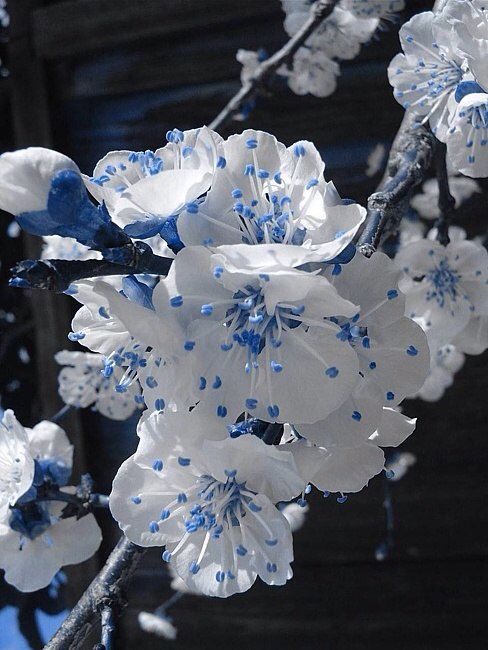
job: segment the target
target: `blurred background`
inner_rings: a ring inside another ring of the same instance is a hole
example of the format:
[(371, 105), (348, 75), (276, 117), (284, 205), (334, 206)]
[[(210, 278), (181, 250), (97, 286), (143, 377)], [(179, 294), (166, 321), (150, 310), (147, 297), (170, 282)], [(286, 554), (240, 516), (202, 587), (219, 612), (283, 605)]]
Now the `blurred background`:
[[(488, 387), (487, 354), (470, 358), (442, 400), (432, 405), (418, 400), (405, 404), (405, 413), (420, 420), (416, 432), (404, 446), (418, 461), (399, 482), (376, 477), (367, 489), (341, 503), (312, 494), (307, 522), (295, 537), (295, 578), (285, 587), (273, 589), (257, 583), (250, 592), (223, 601), (186, 596), (170, 610), (178, 630), (178, 641), (167, 641), (143, 633), (137, 625), (137, 611), (154, 609), (172, 593), (158, 551), (147, 555), (130, 586), (129, 604), (118, 630), (117, 648), (153, 648), (171, 644), (186, 650), (222, 648), (231, 642), (233, 650), (260, 649), (374, 650), (385, 645), (398, 650), (454, 650), (486, 647), (487, 623), (488, 488), (485, 481), (488, 453), (486, 394)], [(280, 0), (117, 0), (9, 0), (7, 18), (0, 1), (0, 81), (0, 151), (35, 145), (52, 147), (75, 159), (82, 171), (90, 174), (97, 160), (112, 149), (157, 149), (169, 128), (189, 129), (210, 122), (239, 87), (240, 66), (235, 59), (237, 48), (276, 50), (286, 41)], [(368, 170), (368, 158), (379, 144), (388, 149), (404, 114), (394, 99), (386, 75), (387, 64), (398, 50), (398, 26), (415, 13), (432, 8), (428, 0), (409, 0), (398, 24), (388, 24), (354, 61), (343, 63), (337, 91), (329, 98), (297, 97), (278, 79), (244, 123), (231, 121), (221, 133), (224, 137), (249, 126), (269, 131), (288, 146), (300, 138), (314, 141), (326, 162), (326, 172), (341, 194), (364, 203), (381, 178), (382, 168)], [(41, 241), (21, 234), (5, 213), (0, 218), (0, 392), (2, 409), (12, 408), (26, 427), (53, 415), (62, 405), (57, 394), (57, 368), (52, 355), (60, 349), (76, 349), (67, 337), (76, 304), (66, 296), (8, 288), (9, 268), (18, 260), (39, 256)], [(65, 571), (69, 581), (34, 595), (20, 595), (0, 580), (0, 650), (41, 647), (99, 568), (120, 533), (103, 512), (99, 518), (106, 536), (98, 557)], [(101, 492), (107, 493), (118, 466), (135, 448), (134, 422), (124, 426), (89, 412), (71, 414), (62, 423), (76, 447), (75, 477), (89, 470)], [(458, 221), (472, 236), (485, 234), (488, 214), (487, 187), (458, 211)], [(381, 559), (393, 511), (393, 547), (388, 557)], [(391, 495), (392, 512), (383, 506)], [(98, 641), (96, 630), (86, 648)]]

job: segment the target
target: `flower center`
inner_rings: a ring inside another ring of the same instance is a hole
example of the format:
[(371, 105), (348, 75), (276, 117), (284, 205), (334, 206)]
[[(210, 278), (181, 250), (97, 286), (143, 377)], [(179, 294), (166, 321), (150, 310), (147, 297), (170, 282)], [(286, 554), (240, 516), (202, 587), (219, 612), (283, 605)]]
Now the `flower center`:
[[(205, 535), (199, 552), (189, 564), (188, 569), (190, 574), (198, 573), (209, 544), (223, 535), (227, 535), (233, 545), (235, 538), (231, 530), (243, 526), (247, 518), (254, 517), (254, 522), (263, 532), (265, 546), (255, 548), (256, 552), (262, 554), (267, 561), (266, 545), (272, 547), (279, 543), (260, 514), (261, 508), (254, 500), (257, 494), (246, 488), (245, 483), (238, 483), (236, 479), (237, 470), (224, 470), (228, 478), (225, 483), (207, 475), (200, 476), (191, 488), (178, 494), (175, 499), (162, 510), (160, 520), (149, 522), (149, 533), (157, 534), (164, 522), (176, 516), (182, 519), (185, 529), (183, 536), (172, 551), (167, 550), (162, 553), (162, 559), (168, 562), (180, 552), (195, 533), (204, 531)], [(227, 558), (228, 566), (222, 566), (215, 576), (216, 582), (222, 582), (226, 579), (235, 580), (239, 558), (247, 555), (247, 550), (241, 543), (234, 546), (231, 557)], [(179, 462), (184, 467), (190, 464), (190, 459), (180, 458)], [(276, 572), (276, 566), (268, 561), (270, 571)], [(137, 497), (133, 497), (134, 504), (141, 501)]]
[(456, 271), (450, 268), (447, 260), (445, 257), (439, 264), (428, 272), (426, 278), (430, 284), (430, 288), (427, 293), (426, 300), (436, 300), (441, 308), (446, 304), (446, 299), (455, 302), (458, 295), (458, 285), (460, 277)]
[(23, 538), (27, 538), (32, 540), (41, 535), (50, 527), (51, 523), (50, 516), (45, 505), (38, 503), (30, 502), (20, 507), (12, 508), (9, 520), (9, 525), (11, 529), (21, 534), (20, 547), (24, 542)]

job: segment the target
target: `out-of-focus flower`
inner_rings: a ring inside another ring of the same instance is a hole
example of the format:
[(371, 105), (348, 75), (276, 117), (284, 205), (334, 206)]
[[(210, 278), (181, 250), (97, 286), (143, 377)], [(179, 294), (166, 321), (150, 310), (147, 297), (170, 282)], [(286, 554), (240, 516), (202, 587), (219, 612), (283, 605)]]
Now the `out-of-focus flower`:
[(155, 613), (144, 611), (138, 613), (138, 622), (142, 630), (156, 635), (167, 640), (175, 640), (177, 637), (177, 628), (174, 626), (170, 617)]
[(137, 406), (143, 404), (139, 386), (136, 381), (126, 385), (121, 382), (125, 371), (117, 366), (108, 366), (103, 355), (63, 350), (54, 355), (57, 363), (64, 366), (58, 375), (59, 392), (64, 402), (73, 406), (83, 408), (90, 406), (94, 410), (111, 419), (118, 420), (124, 420), (131, 416)]
[(437, 349), (448, 343), (465, 328), (471, 319), (488, 314), (488, 253), (484, 248), (470, 241), (453, 241), (445, 247), (435, 241), (421, 240), (410, 244), (398, 252), (395, 260), (407, 275), (400, 283), (400, 287), (406, 295), (406, 314), (417, 321), (425, 331), (432, 349)]
[[(439, 189), (437, 179), (431, 178), (423, 183), (421, 192), (412, 197), (410, 204), (418, 213), (421, 217), (431, 220), (439, 217), (439, 209), (438, 205), (439, 197)], [(449, 183), (450, 192), (456, 202), (456, 208), (458, 208), (476, 193), (482, 192), (477, 182), (472, 179), (461, 176), (449, 176)]]
[(452, 344), (446, 344), (432, 354), (431, 367), (431, 371), (424, 384), (416, 396), (425, 401), (434, 402), (439, 400), (443, 397), (445, 390), (453, 384), (454, 376), (462, 367), (465, 361), (465, 355), (461, 352)]

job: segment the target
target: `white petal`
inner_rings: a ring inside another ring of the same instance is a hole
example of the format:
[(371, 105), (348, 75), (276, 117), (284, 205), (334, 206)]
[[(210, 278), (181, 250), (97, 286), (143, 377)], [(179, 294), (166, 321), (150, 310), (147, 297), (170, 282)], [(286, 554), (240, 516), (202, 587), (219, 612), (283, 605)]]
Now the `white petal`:
[(64, 169), (79, 171), (76, 165), (70, 158), (51, 150), (39, 147), (33, 147), (13, 152), (7, 152), (0, 156), (0, 208), (15, 215), (25, 212), (45, 210), (47, 206), (47, 199), (51, 186), (51, 180), (54, 174)]

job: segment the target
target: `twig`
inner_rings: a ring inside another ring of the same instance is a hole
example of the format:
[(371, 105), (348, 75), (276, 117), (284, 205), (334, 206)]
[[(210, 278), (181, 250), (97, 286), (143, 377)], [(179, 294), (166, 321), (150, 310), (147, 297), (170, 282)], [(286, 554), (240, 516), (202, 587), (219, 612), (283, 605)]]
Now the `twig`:
[(169, 609), (184, 596), (184, 592), (176, 591), (166, 601), (155, 610), (154, 609), (154, 614), (160, 616), (165, 615), (168, 609)]
[(451, 223), (455, 207), (455, 200), (450, 192), (448, 175), (446, 161), (446, 145), (437, 140), (435, 154), (437, 182), (438, 181), (439, 194), (438, 205), (440, 213), (439, 217), (434, 224), (437, 229), (437, 239), (442, 245), (447, 246), (450, 241), (448, 232), (450, 223)]
[(214, 120), (210, 123), (209, 127), (215, 130), (219, 128), (240, 109), (244, 102), (252, 98), (270, 79), (282, 65), (288, 63), (297, 51), (315, 30), (332, 12), (338, 0), (317, 0), (311, 7), (306, 21), (295, 35), (278, 51), (259, 66), (251, 80), (244, 84)]
[(65, 404), (57, 413), (50, 418), (49, 418), (52, 423), (58, 424), (71, 410), (75, 408), (75, 407), (69, 404)]
[(113, 643), (113, 639), (115, 632), (115, 621), (113, 608), (108, 606), (102, 609), (101, 616), (101, 627), (102, 625), (101, 643), (104, 650), (113, 650), (114, 646)]
[(166, 275), (172, 263), (171, 259), (155, 255), (147, 244), (138, 241), (122, 247), (105, 251), (103, 260), (25, 260), (19, 263), (12, 269), (13, 277), (8, 284), (12, 286), (23, 288), (38, 288), (58, 292), (66, 291), (71, 283), (81, 279), (100, 276), (115, 275), (124, 275), (136, 273), (145, 273), (159, 275)]
[(388, 476), (384, 476), (383, 479), (384, 495), (383, 506), (385, 513), (386, 533), (386, 537), (385, 541), (378, 545), (375, 552), (376, 559), (379, 561), (383, 561), (389, 559), (393, 550), (395, 545), (394, 532), (395, 523), (394, 518), (393, 504)]
[(435, 143), (435, 138), (429, 130), (415, 121), (407, 114), (403, 121), (391, 150), (388, 162), (387, 171), (378, 191), (370, 196), (368, 200), (368, 213), (363, 230), (358, 240), (359, 249), (369, 257), (377, 248), (384, 234), (394, 232), (398, 227), (406, 209), (406, 204), (414, 187), (420, 183), (425, 177), (429, 168)]
[(124, 536), (119, 541), (107, 560), (106, 564), (92, 582), (44, 650), (75, 650), (81, 647), (92, 627), (96, 618), (107, 608), (118, 614), (125, 605), (124, 592), (145, 550), (135, 545)]

